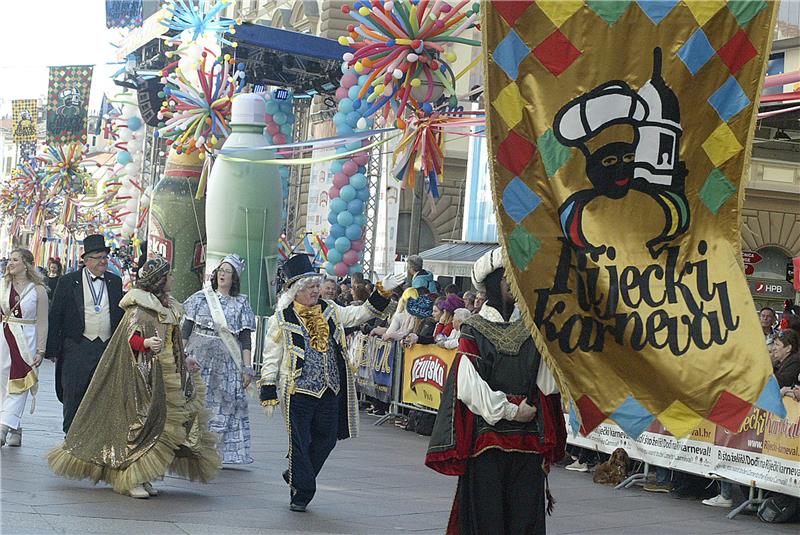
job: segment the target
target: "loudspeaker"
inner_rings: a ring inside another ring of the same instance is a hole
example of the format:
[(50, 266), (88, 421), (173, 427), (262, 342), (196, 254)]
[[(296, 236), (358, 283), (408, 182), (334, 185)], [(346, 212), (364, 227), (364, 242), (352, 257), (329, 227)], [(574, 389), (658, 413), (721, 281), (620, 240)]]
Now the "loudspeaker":
[(136, 80), (137, 92), (137, 98), (140, 113), (145, 123), (150, 126), (158, 126), (159, 121), (157, 115), (160, 109), (163, 98), (157, 94), (163, 90), (164, 85), (160, 82), (160, 78), (154, 77), (147, 79), (138, 76)]

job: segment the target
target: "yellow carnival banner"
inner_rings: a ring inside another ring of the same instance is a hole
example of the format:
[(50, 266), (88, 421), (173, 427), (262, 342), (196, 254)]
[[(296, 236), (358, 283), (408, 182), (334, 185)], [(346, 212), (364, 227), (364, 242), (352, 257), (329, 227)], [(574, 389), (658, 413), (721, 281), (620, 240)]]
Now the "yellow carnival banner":
[(435, 345), (417, 344), (404, 351), (402, 385), (402, 402), (408, 404), (417, 404), (434, 409), (438, 409), (446, 380), (457, 350), (448, 350)]
[(533, 337), (553, 368), (569, 404), (573, 429), (588, 434), (608, 417), (635, 438), (656, 420), (676, 437), (685, 436), (706, 419), (736, 432), (755, 406), (785, 415), (740, 259), (741, 206), (758, 101), (773, 31), (776, 3), (763, 1), (578, 1), (569, 0), (497, 1), (484, 4), (485, 90), (493, 190), (506, 259), (507, 274), (526, 319), (537, 327)]
[(12, 100), (12, 136), (14, 142), (35, 142), (37, 138), (38, 103), (35, 99)]

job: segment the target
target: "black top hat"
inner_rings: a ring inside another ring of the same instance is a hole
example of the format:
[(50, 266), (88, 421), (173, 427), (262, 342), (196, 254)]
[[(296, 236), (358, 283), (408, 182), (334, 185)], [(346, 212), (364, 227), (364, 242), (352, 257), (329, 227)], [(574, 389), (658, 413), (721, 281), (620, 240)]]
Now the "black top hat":
[(296, 254), (287, 260), (283, 265), (283, 272), (286, 279), (286, 286), (289, 287), (296, 281), (306, 277), (318, 275), (313, 266), (309, 255), (305, 254)]
[(83, 241), (83, 246), (84, 250), (81, 257), (94, 252), (103, 251), (107, 253), (110, 253), (110, 248), (106, 246), (104, 236), (99, 234), (93, 234), (85, 237)]

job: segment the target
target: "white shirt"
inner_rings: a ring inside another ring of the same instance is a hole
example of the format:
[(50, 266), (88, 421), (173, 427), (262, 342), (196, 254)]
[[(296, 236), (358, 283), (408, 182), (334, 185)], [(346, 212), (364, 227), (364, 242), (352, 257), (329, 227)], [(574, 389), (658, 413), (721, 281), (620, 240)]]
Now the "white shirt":
[[(493, 391), (486, 382), (478, 373), (467, 356), (461, 355), (459, 363), (457, 379), (457, 397), (468, 407), (470, 411), (483, 417), (490, 425), (494, 425), (501, 419), (512, 420), (516, 415), (518, 406), (508, 401), (505, 393), (501, 391)], [(546, 396), (559, 391), (552, 373), (543, 358), (541, 358), (537, 379), (537, 386)], [(501, 322), (505, 321), (496, 309), (484, 303), (478, 314), (485, 319), (494, 322)], [(516, 308), (511, 317), (511, 322), (519, 318), (519, 312)]]
[(82, 271), (82, 281), (84, 304), (84, 313), (85, 327), (83, 336), (89, 340), (93, 340), (99, 338), (105, 343), (111, 336), (111, 324), (107, 285), (105, 279), (99, 279), (91, 282), (95, 295), (99, 296), (102, 290), (102, 295), (99, 312), (95, 310), (95, 305), (93, 296), (89, 286), (92, 275), (88, 269), (84, 268)]

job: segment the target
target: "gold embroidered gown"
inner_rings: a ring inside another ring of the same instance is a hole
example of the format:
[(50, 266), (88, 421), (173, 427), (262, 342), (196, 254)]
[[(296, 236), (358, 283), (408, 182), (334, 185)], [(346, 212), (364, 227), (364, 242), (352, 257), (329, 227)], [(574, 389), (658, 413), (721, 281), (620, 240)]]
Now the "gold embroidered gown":
[[(165, 308), (153, 294), (134, 288), (119, 303), (125, 314), (102, 357), (85, 396), (64, 442), (48, 453), (48, 463), (55, 473), (64, 477), (108, 482), (116, 491), (124, 493), (139, 485), (162, 477), (168, 472), (205, 483), (215, 476), (220, 468), (220, 457), (216, 447), (217, 436), (207, 430), (207, 417), (205, 413), (205, 386), (198, 372), (189, 373), (186, 367), (179, 326), (183, 312), (180, 304), (170, 297), (170, 306)], [(137, 333), (145, 339), (157, 335), (163, 340), (162, 352), (135, 352), (128, 341)]]

